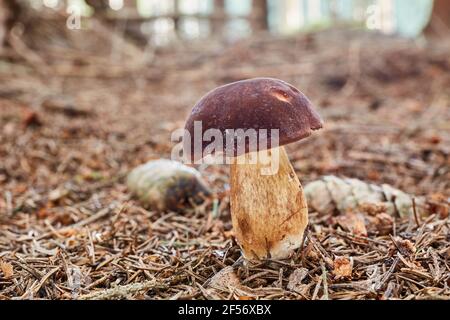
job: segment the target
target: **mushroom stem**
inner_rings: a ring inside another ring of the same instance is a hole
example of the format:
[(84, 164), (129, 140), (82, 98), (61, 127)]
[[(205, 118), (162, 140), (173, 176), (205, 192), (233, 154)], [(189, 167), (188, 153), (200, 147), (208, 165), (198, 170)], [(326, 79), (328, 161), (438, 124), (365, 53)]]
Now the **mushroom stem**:
[[(304, 231), (308, 223), (308, 212), (306, 199), (301, 185), (288, 158), (284, 146), (270, 150), (257, 152), (258, 160), (253, 164), (243, 161), (255, 156), (256, 152), (243, 155), (234, 159), (230, 171), (231, 197), (231, 215), (236, 238), (243, 252), (244, 257), (250, 260), (273, 259), (280, 259), (287, 258), (293, 250), (301, 246)], [(261, 170), (267, 170), (268, 162), (267, 156), (273, 160), (273, 156), (278, 154), (276, 158), (279, 165), (272, 175), (264, 175)]]

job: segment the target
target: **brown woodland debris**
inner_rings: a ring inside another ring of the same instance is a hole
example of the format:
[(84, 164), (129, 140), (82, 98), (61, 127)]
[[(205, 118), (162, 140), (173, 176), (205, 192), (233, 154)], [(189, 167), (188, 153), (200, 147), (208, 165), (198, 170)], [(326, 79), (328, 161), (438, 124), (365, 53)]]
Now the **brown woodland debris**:
[[(7, 279), (0, 270), (0, 298), (69, 299), (85, 298), (158, 299), (446, 299), (450, 298), (448, 265), (450, 243), (448, 217), (448, 200), (450, 196), (448, 89), (450, 85), (448, 52), (443, 41), (421, 47), (411, 41), (367, 33), (343, 31), (312, 34), (314, 46), (302, 34), (284, 38), (268, 36), (223, 45), (215, 41), (187, 43), (180, 48), (148, 49), (150, 66), (132, 68), (137, 51), (130, 52), (121, 59), (111, 59), (111, 38), (108, 32), (69, 32), (58, 19), (44, 19), (38, 28), (27, 28), (17, 46), (24, 44), (50, 66), (49, 72), (41, 74), (20, 56), (0, 62), (0, 260), (12, 266), (13, 275)], [(368, 236), (355, 235), (336, 222), (336, 213), (342, 213), (332, 201), (324, 203), (328, 211), (314, 210), (315, 203), (310, 205), (309, 228), (304, 245), (289, 259), (249, 265), (242, 263), (240, 251), (232, 236), (229, 208), (229, 182), (227, 168), (213, 165), (197, 167), (217, 197), (183, 210), (182, 214), (170, 211), (163, 213), (147, 209), (129, 195), (124, 177), (135, 167), (152, 159), (169, 157), (173, 146), (170, 141), (171, 131), (183, 125), (188, 110), (204, 92), (233, 78), (263, 76), (266, 71), (296, 85), (311, 97), (328, 124), (322, 133), (289, 148), (289, 154), (297, 174), (305, 182), (321, 180), (322, 176), (350, 177), (375, 186), (387, 184), (409, 195), (417, 195), (418, 224), (412, 212), (402, 217), (389, 211), (393, 199), (362, 204), (351, 212), (363, 216)], [(71, 96), (76, 109), (85, 110), (97, 116), (73, 116), (40, 106), (42, 97)], [(212, 289), (207, 280), (230, 266), (242, 285), (251, 289), (241, 292), (232, 288)], [(353, 259), (351, 278), (334, 278), (334, 257)], [(23, 105), (36, 108), (43, 125), (26, 129), (22, 127)], [(342, 78), (343, 87), (323, 85), (325, 78), (333, 75)], [(68, 190), (58, 195), (53, 202), (48, 197), (53, 190)], [(350, 50), (349, 42), (361, 42), (358, 50)], [(349, 59), (349, 52), (360, 60), (359, 66)], [(426, 199), (425, 207), (419, 206), (421, 197)]]

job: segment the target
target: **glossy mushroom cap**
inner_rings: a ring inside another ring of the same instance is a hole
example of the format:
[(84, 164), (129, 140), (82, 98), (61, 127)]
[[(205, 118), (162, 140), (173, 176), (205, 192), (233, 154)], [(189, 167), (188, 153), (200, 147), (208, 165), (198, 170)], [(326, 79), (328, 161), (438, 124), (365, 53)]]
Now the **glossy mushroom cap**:
[[(240, 152), (236, 147), (236, 140), (231, 149), (227, 148), (226, 139), (230, 129), (241, 130), (255, 129), (258, 134), (260, 129), (267, 129), (268, 146), (258, 151), (270, 148), (271, 129), (279, 129), (279, 147), (302, 139), (310, 135), (312, 131), (322, 128), (322, 120), (306, 96), (293, 86), (281, 80), (269, 78), (256, 78), (232, 83), (217, 88), (209, 92), (197, 102), (186, 122), (185, 128), (190, 135), (184, 135), (184, 149), (185, 155), (191, 154), (194, 160), (202, 159), (204, 150), (212, 141), (202, 141), (203, 134), (209, 129), (219, 129), (223, 136), (223, 145), (226, 156), (237, 156), (244, 152)], [(199, 121), (201, 122), (201, 137), (195, 137), (194, 124)], [(201, 148), (194, 149), (194, 138), (201, 142)], [(247, 144), (245, 152), (249, 151)]]

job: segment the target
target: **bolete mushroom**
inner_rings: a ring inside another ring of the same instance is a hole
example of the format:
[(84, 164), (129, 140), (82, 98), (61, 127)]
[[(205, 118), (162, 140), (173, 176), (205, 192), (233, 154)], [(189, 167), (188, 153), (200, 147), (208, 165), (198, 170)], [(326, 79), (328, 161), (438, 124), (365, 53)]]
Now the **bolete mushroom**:
[[(211, 129), (219, 130), (222, 134), (225, 155), (232, 159), (230, 172), (231, 214), (235, 236), (242, 250), (244, 257), (250, 260), (273, 259), (281, 259), (289, 257), (293, 250), (301, 246), (304, 231), (308, 223), (308, 212), (306, 199), (302, 187), (283, 146), (308, 137), (312, 131), (322, 128), (322, 121), (319, 115), (314, 111), (311, 103), (306, 96), (293, 86), (281, 80), (269, 78), (256, 78), (232, 83), (216, 88), (208, 93), (197, 102), (186, 122), (185, 129), (188, 134), (184, 138), (184, 154), (192, 160), (198, 160), (203, 158), (210, 142), (202, 140), (201, 147), (196, 149), (191, 148), (198, 136), (196, 123), (201, 123), (201, 135)], [(258, 142), (264, 132), (271, 141), (266, 146), (258, 144), (256, 151), (245, 139), (243, 147), (239, 148), (239, 143), (243, 144), (242, 137), (236, 137), (235, 132), (240, 129), (245, 131), (253, 129), (256, 133)], [(278, 161), (278, 167), (270, 174), (264, 174), (262, 169), (268, 168), (268, 161)], [(272, 140), (275, 131), (278, 135), (278, 146)]]

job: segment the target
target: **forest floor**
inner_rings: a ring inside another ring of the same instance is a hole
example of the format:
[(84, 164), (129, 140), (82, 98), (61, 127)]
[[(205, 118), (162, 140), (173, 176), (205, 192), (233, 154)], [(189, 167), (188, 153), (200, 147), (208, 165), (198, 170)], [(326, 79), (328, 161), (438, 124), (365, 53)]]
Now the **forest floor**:
[[(0, 299), (86, 299), (105, 298), (170, 299), (450, 299), (450, 222), (448, 212), (450, 183), (450, 44), (441, 42), (428, 44), (356, 31), (335, 31), (283, 38), (267, 37), (247, 39), (231, 44), (196, 42), (168, 48), (142, 50), (115, 38), (106, 49), (96, 50), (103, 43), (75, 34), (68, 44), (54, 41), (14, 39), (15, 52), (0, 59)], [(243, 261), (231, 229), (228, 193), (228, 168), (224, 166), (202, 166), (198, 168), (214, 190), (214, 196), (203, 204), (180, 213), (163, 213), (145, 209), (128, 194), (124, 177), (134, 167), (152, 159), (169, 158), (172, 146), (171, 131), (181, 127), (195, 101), (212, 88), (228, 82), (258, 76), (276, 77), (292, 83), (308, 95), (325, 121), (325, 128), (304, 141), (288, 146), (289, 155), (303, 185), (324, 175), (352, 177), (376, 184), (387, 183), (416, 196), (426, 196), (432, 204), (424, 216), (388, 219), (383, 232), (367, 224), (368, 236), (354, 234), (340, 225), (335, 214), (325, 216), (310, 211), (310, 224), (304, 245), (291, 259), (250, 264)]]

